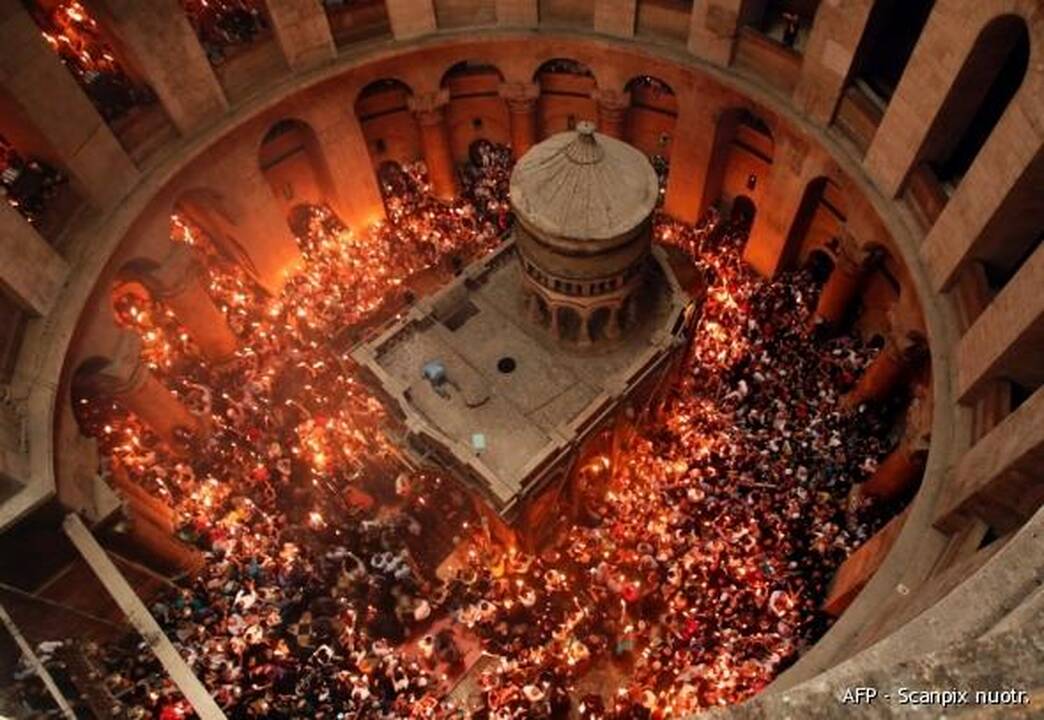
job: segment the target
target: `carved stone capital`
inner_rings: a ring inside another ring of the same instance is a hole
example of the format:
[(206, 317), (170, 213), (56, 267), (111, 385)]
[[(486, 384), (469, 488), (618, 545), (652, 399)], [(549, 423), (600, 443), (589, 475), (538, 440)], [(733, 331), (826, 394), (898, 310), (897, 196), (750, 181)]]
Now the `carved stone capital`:
[(540, 86), (534, 82), (516, 82), (502, 82), (498, 89), (499, 94), (506, 102), (510, 113), (525, 114), (533, 112), (540, 95)]
[(420, 125), (436, 125), (444, 121), (444, 110), (450, 99), (449, 90), (444, 88), (438, 91), (411, 96), (408, 101), (409, 108), (414, 114)]

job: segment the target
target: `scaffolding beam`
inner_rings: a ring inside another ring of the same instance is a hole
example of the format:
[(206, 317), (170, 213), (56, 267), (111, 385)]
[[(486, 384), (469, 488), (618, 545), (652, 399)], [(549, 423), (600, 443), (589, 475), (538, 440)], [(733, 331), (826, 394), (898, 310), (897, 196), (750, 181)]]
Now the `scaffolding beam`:
[(15, 624), (13, 620), (2, 605), (0, 605), (0, 620), (19, 647), (23, 655), (43, 683), (64, 717), (70, 720), (76, 720), (76, 715), (49, 672)]
[(202, 720), (227, 720), (224, 713), (164, 633), (156, 621), (93, 535), (76, 514), (68, 514), (63, 524), (63, 529), (131, 624), (140, 634), (186, 699), (193, 707)]

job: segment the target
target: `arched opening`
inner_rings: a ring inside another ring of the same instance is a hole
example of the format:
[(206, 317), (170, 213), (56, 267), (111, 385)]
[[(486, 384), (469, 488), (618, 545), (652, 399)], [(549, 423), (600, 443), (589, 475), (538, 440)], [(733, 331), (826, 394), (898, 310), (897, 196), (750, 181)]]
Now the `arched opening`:
[(15, 102), (0, 89), (0, 186), (5, 200), (30, 223), (46, 240), (53, 241), (62, 227), (64, 220), (71, 216), (80, 202), (79, 195), (69, 182), (67, 175), (61, 168), (51, 147), (22, 113)]
[(539, 132), (542, 138), (574, 128), (577, 122), (582, 120), (597, 121), (597, 106), (591, 95), (597, 85), (593, 74), (587, 66), (577, 60), (558, 58), (543, 63), (533, 76), (541, 90), (537, 108)]
[(827, 251), (822, 248), (815, 248), (808, 253), (803, 264), (803, 268), (809, 275), (815, 284), (821, 286), (829, 277), (835, 266), (834, 259)]
[(659, 171), (659, 164), (665, 168), (670, 159), (671, 145), (677, 119), (678, 109), (677, 99), (673, 90), (669, 84), (653, 76), (643, 75), (631, 79), (624, 88), (630, 95), (630, 104), (627, 115), (625, 135), (628, 142), (640, 149), (650, 157)]
[(609, 308), (605, 307), (600, 307), (593, 311), (588, 320), (588, 327), (589, 337), (595, 341), (609, 339), (611, 332), (609, 328), (609, 324), (611, 320), (611, 312)]
[(729, 219), (730, 224), (738, 228), (744, 228), (749, 229), (753, 224), (757, 210), (756, 206), (752, 199), (746, 195), (740, 195), (734, 199), (730, 208)]
[(819, 0), (767, 0), (763, 2), (745, 2), (741, 4), (740, 24), (756, 31), (765, 37), (785, 47), (803, 53), (819, 4)]
[(391, 35), (391, 28), (385, 0), (321, 0), (335, 44), (339, 48), (345, 47), (361, 40)]
[(104, 25), (78, 0), (31, 0), (25, 4), (47, 43), (58, 56), (124, 146), (130, 151), (143, 146), (156, 135), (166, 133), (173, 128), (154, 92), (144, 80), (144, 75), (120, 49), (120, 45)]
[(582, 321), (580, 314), (573, 307), (559, 307), (556, 311), (557, 316), (558, 336), (561, 339), (566, 341), (575, 342), (579, 340)]
[(928, 133), (919, 157), (949, 193), (956, 188), (1019, 90), (1028, 67), (1030, 48), (1029, 33), (1024, 19), (1016, 15), (1005, 15), (995, 19), (983, 28), (957, 76)]
[(354, 108), (375, 169), (380, 167), (383, 162), (391, 160), (403, 164), (415, 162), (422, 158), (419, 127), (409, 107), (409, 101), (413, 94), (410, 87), (397, 79), (382, 79), (372, 82), (363, 88), (356, 100)]
[(853, 61), (852, 72), (853, 81), (861, 91), (876, 101), (882, 111), (894, 93), (935, 4), (935, 0), (878, 0), (873, 6)]
[(781, 268), (790, 267), (794, 259), (803, 255), (807, 248), (828, 245), (832, 239), (841, 235), (845, 221), (845, 206), (842, 189), (827, 177), (821, 176), (814, 179), (807, 184), (797, 211), (788, 233), (780, 263)]
[(179, 0), (192, 27), (209, 61), (216, 67), (225, 64), (248, 49), (251, 45), (272, 38), (271, 25), (267, 17), (267, 10), (262, 0), (238, 0), (234, 2), (209, 2), (205, 0)]
[(538, 293), (532, 293), (530, 302), (534, 304), (535, 310), (535, 319), (541, 327), (549, 327), (551, 320), (551, 312), (545, 299)]
[(288, 215), (292, 208), (303, 203), (318, 205), (327, 204), (333, 195), (331, 178), (316, 134), (308, 124), (296, 119), (284, 119), (274, 124), (267, 132), (259, 148), (258, 155), (259, 166), (275, 197), (282, 207), (284, 214)]
[(719, 201), (727, 205), (733, 203), (739, 196), (746, 196), (756, 207), (761, 203), (764, 181), (768, 174), (774, 159), (775, 142), (773, 134), (767, 122), (748, 108), (733, 108), (722, 113), (716, 127), (712, 156), (705, 179), (701, 209)]
[(171, 238), (176, 242), (183, 242), (198, 248), (203, 256), (212, 259), (220, 258), (236, 265), (253, 278), (258, 277), (258, 270), (244, 246), (231, 211), (221, 194), (209, 189), (197, 188), (182, 193), (175, 201), (171, 218)]
[(495, 66), (484, 62), (467, 60), (457, 63), (444, 74), (440, 86), (448, 91), (450, 99), (445, 112), (451, 147), (454, 159), (458, 164), (469, 160), (469, 146), (479, 139), (487, 139), (500, 144), (510, 144), (510, 121), (507, 106), (499, 91), (503, 76)]

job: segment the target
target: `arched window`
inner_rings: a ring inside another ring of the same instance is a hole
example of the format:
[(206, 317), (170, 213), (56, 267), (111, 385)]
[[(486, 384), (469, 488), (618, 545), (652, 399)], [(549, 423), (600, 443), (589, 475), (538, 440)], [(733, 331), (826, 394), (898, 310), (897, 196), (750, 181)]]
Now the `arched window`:
[(590, 94), (598, 88), (593, 74), (587, 66), (573, 59), (557, 58), (543, 63), (534, 75), (534, 80), (539, 84), (541, 91), (538, 103), (538, 124), (541, 138), (569, 129), (579, 120), (597, 121), (597, 107)]

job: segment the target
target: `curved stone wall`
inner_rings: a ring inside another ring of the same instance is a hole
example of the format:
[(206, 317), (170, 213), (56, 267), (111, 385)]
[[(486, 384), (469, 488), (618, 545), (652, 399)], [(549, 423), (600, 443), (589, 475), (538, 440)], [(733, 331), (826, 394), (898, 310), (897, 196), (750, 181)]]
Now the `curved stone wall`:
[[(292, 205), (273, 191), (279, 182), (326, 201), (350, 224), (366, 224), (383, 214), (375, 171), (382, 163), (426, 159), (438, 193), (454, 192), (452, 168), (475, 137), (512, 141), (517, 149), (577, 119), (589, 118), (671, 161), (664, 209), (682, 220), (693, 220), (713, 201), (752, 202), (757, 214), (746, 258), (766, 275), (820, 254), (837, 270), (874, 251), (883, 258), (864, 287), (871, 307), (894, 309), (864, 316), (863, 332), (885, 336), (897, 327), (925, 335), (931, 350), (931, 446), (920, 491), (881, 551), (873, 577), (830, 632), (775, 684), (784, 688), (813, 677), (895, 630), (885, 620), (942, 592), (936, 578), (963, 562), (996, 562), (978, 553), (988, 527), (999, 536), (1016, 528), (1036, 509), (1014, 502), (1044, 444), (1039, 360), (1023, 361), (1042, 326), (1040, 207), (1026, 201), (1040, 185), (1044, 136), (1039, 90), (1044, 22), (1031, 1), (937, 2), (890, 103), (867, 106), (853, 77), (863, 47), (854, 52), (881, 3), (861, 3), (856, 11), (823, 3), (803, 28), (800, 52), (774, 42), (772, 25), (744, 0), (686, 4), (582, 2), (539, 3), (516, 0), (474, 3), (477, 17), (496, 16), (500, 26), (471, 27), (468, 13), (431, 3), (388, 0), (385, 8), (394, 38), (335, 43), (326, 18), (297, 0), (268, 0), (283, 71), (245, 90), (210, 80), (198, 54), (178, 57), (174, 41), (157, 39), (157, 58), (192, 63), (191, 72), (173, 79), (156, 63), (142, 66), (176, 132), (161, 135), (147, 154), (126, 149), (41, 46), (21, 8), (0, 11), (0, 36), (6, 39), (0, 96), (67, 174), (83, 203), (41, 235), (5, 204), (0, 209), (4, 287), (19, 307), (11, 315), (24, 329), (8, 384), (2, 473), (15, 488), (0, 508), (3, 528), (52, 495), (88, 517), (105, 515), (91, 484), (90, 444), (79, 435), (70, 407), (71, 376), (83, 362), (117, 353), (118, 337), (110, 310), (112, 282), (129, 268), (166, 261), (171, 210), (191, 213), (211, 227), (264, 285), (275, 288), (296, 254), (284, 220)], [(996, 17), (1025, 18), (1032, 50), (1023, 83), (957, 187), (944, 188), (917, 164), (980, 33)], [(109, 7), (108, 22), (116, 34), (144, 33), (139, 17)], [(281, 143), (303, 152), (301, 164), (268, 174)], [(26, 65), (53, 79), (46, 92), (25, 82)], [(203, 79), (184, 97), (178, 89), (194, 72)], [(687, 40), (677, 36), (678, 20), (688, 24)]]

